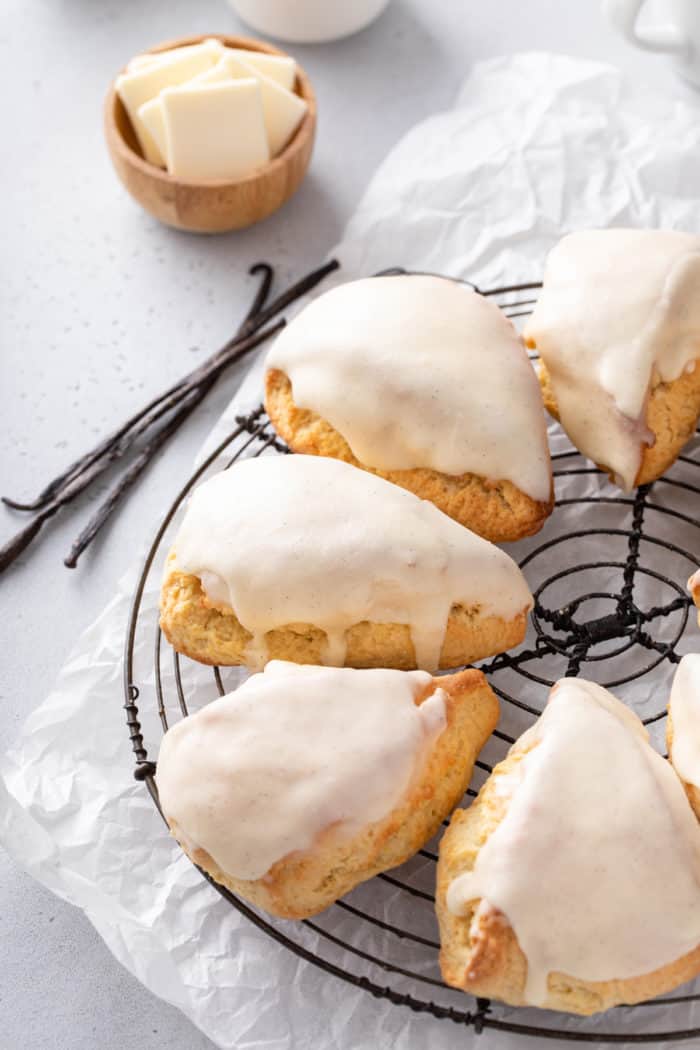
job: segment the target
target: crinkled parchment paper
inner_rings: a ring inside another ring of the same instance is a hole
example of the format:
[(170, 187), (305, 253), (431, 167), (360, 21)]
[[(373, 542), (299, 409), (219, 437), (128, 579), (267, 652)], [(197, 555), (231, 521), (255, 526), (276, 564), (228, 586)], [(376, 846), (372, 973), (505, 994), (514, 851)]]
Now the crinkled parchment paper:
[[(487, 1030), (482, 1035), (374, 998), (298, 959), (244, 919), (209, 886), (170, 839), (144, 788), (134, 782), (122, 707), (122, 652), (129, 601), (138, 572), (137, 565), (99, 618), (80, 639), (46, 702), (27, 720), (13, 751), (3, 759), (0, 781), (0, 828), (3, 844), (26, 869), (57, 894), (83, 909), (117, 958), (156, 994), (176, 1005), (221, 1048), (339, 1047), (356, 1050), (390, 1046), (406, 1050), (470, 1045), (523, 1046), (523, 1037)], [(614, 68), (545, 54), (527, 54), (480, 64), (467, 79), (453, 109), (419, 124), (396, 146), (375, 175), (337, 250), (344, 280), (397, 264), (470, 277), (484, 287), (540, 278), (545, 252), (564, 231), (599, 225), (665, 226), (700, 231), (700, 108), (631, 87)], [(687, 1007), (653, 1007), (648, 1014), (619, 1010), (585, 1024), (586, 1031), (666, 1030), (700, 1025), (700, 1012)], [(552, 548), (544, 565), (534, 559), (528, 572), (532, 587), (562, 564), (625, 557), (610, 535), (580, 540), (575, 548)], [(605, 528), (625, 527), (630, 509), (613, 505), (589, 513), (578, 506), (558, 511), (543, 537), (592, 522)], [(671, 670), (666, 666), (617, 691), (643, 715), (664, 705)], [(158, 738), (149, 673), (153, 633), (138, 633), (136, 651), (145, 732), (153, 757)], [(468, 998), (398, 979), (335, 953), (323, 942), (321, 951), (384, 984), (468, 1009)], [(235, 413), (260, 401), (260, 360), (209, 442), (231, 430)], [(340, 913), (325, 926), (370, 951), (384, 951), (381, 931), (354, 928), (350, 917)], [(683, 548), (697, 549), (697, 528), (656, 513), (649, 528)], [(558, 496), (614, 492), (597, 474), (559, 478)], [(435, 975), (435, 960), (399, 941), (391, 957)], [(214, 695), (211, 677), (194, 668), (188, 670), (188, 692), (201, 704)], [(686, 558), (662, 553), (660, 568), (681, 584), (692, 567)], [(417, 860), (406, 865), (401, 876), (429, 890), (432, 868)], [(392, 920), (401, 919), (404, 897), (384, 892), (379, 909)], [(540, 705), (543, 688), (513, 677), (507, 687)], [(537, 1012), (494, 1007), (494, 1016), (514, 1022), (537, 1022)], [(650, 604), (671, 597), (653, 577), (642, 578)], [(430, 910), (417, 906), (413, 923), (435, 937)], [(156, 593), (152, 583), (144, 598), (144, 620), (155, 624)], [(597, 571), (600, 589), (618, 586), (615, 566)], [(359, 906), (373, 907), (374, 882), (356, 891)], [(316, 947), (314, 931), (287, 926), (304, 946)], [(542, 542), (542, 536), (511, 549), (518, 558)], [(582, 1023), (547, 1015), (543, 1020), (580, 1030)], [(679, 651), (694, 645), (694, 629), (688, 627)], [(567, 447), (559, 431), (551, 429), (554, 449)], [(621, 668), (634, 670), (635, 654), (621, 658)], [(502, 745), (488, 744), (489, 760), (502, 753)], [(666, 638), (673, 625), (658, 625), (658, 638)], [(564, 664), (548, 668), (552, 679), (563, 672)], [(508, 714), (513, 735), (523, 728)], [(675, 498), (659, 490), (658, 503)]]

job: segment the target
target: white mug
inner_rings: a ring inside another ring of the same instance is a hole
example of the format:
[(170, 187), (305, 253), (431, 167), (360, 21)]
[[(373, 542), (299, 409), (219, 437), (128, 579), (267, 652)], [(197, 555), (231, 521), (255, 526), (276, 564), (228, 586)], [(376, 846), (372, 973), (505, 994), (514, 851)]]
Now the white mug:
[(301, 43), (327, 42), (354, 34), (367, 26), (378, 17), (388, 5), (389, 0), (229, 0), (230, 5), (243, 21), (262, 34), (286, 41)]
[(700, 88), (700, 0), (665, 0), (662, 5), (654, 6), (667, 12), (665, 19), (659, 23), (642, 28), (638, 24), (640, 13), (647, 0), (603, 0), (602, 5), (603, 12), (631, 43), (644, 50), (665, 53), (672, 56), (677, 72)]

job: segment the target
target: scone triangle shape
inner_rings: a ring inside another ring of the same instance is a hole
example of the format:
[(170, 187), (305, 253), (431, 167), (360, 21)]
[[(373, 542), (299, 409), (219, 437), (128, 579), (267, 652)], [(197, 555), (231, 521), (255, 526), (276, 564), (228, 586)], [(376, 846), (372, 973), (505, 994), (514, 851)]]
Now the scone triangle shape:
[(584, 1014), (651, 998), (700, 973), (700, 828), (672, 766), (649, 745), (641, 720), (602, 687), (579, 679), (563, 679), (555, 686), (541, 719), (515, 743), (505, 760), (495, 767), (471, 808), (455, 812), (439, 848), (437, 907), (441, 933), (441, 968), (446, 982), (479, 996)]
[(581, 231), (564, 237), (548, 255), (542, 292), (524, 331), (526, 341), (541, 357), (540, 376), (546, 405), (579, 450), (606, 471), (625, 491), (663, 475), (695, 431), (700, 408), (700, 236), (676, 231), (627, 229)]
[(522, 573), (506, 553), (460, 526), (433, 505), (388, 482), (337, 460), (291, 454), (245, 460), (204, 482), (193, 492), (167, 563), (161, 598), (161, 626), (177, 650), (204, 663), (262, 666), (271, 658), (343, 666), (435, 669), (457, 667), (510, 648), (523, 640), (532, 599)]
[(436, 276), (405, 274), (364, 279), (343, 284), (316, 298), (280, 333), (268, 356), (265, 404), (272, 423), (293, 451), (339, 458), (388, 479), (429, 500), (460, 523), (493, 542), (511, 541), (537, 532), (553, 508), (552, 477), (541, 395), (522, 340), (511, 322), (494, 302), (463, 283)]
[(466, 789), (477, 754), (498, 722), (498, 703), (481, 672), (474, 669), (436, 679), (421, 671), (337, 669), (273, 662), (234, 691), (172, 727), (162, 741), (157, 772), (160, 805), (172, 831), (192, 859), (226, 888), (278, 916), (297, 919), (319, 912), (362, 881), (409, 858), (433, 835)]

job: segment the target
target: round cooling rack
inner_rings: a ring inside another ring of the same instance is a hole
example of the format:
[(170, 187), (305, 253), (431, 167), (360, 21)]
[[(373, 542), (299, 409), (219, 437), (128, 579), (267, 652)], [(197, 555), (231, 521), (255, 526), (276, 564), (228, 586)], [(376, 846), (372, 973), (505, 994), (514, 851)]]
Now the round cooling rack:
[[(511, 744), (541, 713), (552, 683), (564, 675), (582, 675), (611, 688), (638, 712), (662, 752), (666, 709), (674, 668), (684, 653), (700, 647), (700, 639), (685, 582), (700, 560), (700, 445), (697, 435), (665, 477), (625, 496), (576, 451), (557, 425), (550, 430), (557, 502), (554, 512), (538, 535), (507, 548), (524, 570), (536, 601), (524, 645), (480, 664), (501, 702), (501, 723), (478, 759), (468, 796), (472, 797)], [(275, 920), (247, 904), (203, 874), (226, 900), (261, 930), (308, 962), (377, 998), (465, 1026), (578, 1042), (643, 1043), (700, 1038), (700, 994), (692, 984), (674, 994), (632, 1007), (619, 1007), (589, 1019), (477, 999), (446, 987), (440, 978), (433, 892), (439, 835), (407, 863), (360, 886), (314, 919), (296, 923)], [(155, 760), (161, 734), (176, 720), (236, 686), (240, 672), (230, 668), (206, 668), (176, 654), (160, 636), (156, 594), (174, 523), (189, 492), (201, 478), (244, 457), (285, 453), (261, 407), (237, 420), (236, 428), (199, 467), (175, 498), (150, 547), (133, 599), (127, 631), (124, 667), (125, 710), (136, 762), (135, 777), (144, 782), (158, 807)], [(539, 283), (485, 290), (512, 319), (530, 314)]]

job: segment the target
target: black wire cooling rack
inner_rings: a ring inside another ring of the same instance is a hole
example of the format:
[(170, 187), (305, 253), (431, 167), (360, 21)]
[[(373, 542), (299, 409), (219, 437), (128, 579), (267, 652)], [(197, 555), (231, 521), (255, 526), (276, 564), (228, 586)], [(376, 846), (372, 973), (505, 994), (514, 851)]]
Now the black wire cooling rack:
[[(660, 746), (673, 666), (699, 643), (685, 582), (700, 560), (700, 445), (697, 436), (665, 477), (627, 497), (616, 489), (568, 443), (558, 426), (550, 433), (557, 499), (555, 510), (539, 535), (508, 548), (525, 572), (536, 600), (527, 637), (522, 647), (479, 664), (502, 702), (501, 724), (479, 759), (468, 794), (471, 798), (513, 741), (542, 711), (551, 684), (564, 675), (586, 674), (632, 704)], [(576, 1018), (547, 1011), (509, 1007), (448, 989), (441, 981), (437, 964), (439, 946), (433, 905), (438, 836), (404, 866), (373, 878), (314, 919), (296, 924), (274, 920), (231, 894), (202, 872), (223, 897), (256, 926), (303, 959), (375, 997), (464, 1026), (575, 1042), (649, 1043), (700, 1038), (700, 994), (690, 985), (676, 994), (632, 1007), (619, 1007), (596, 1018)], [(261, 408), (237, 419), (237, 426), (203, 462), (175, 498), (150, 547), (134, 595), (127, 630), (124, 665), (125, 710), (136, 763), (135, 778), (144, 781), (156, 806), (159, 802), (154, 776), (159, 732), (196, 705), (232, 689), (231, 669), (201, 668), (172, 651), (159, 633), (155, 603), (143, 600), (158, 583), (174, 520), (193, 486), (208, 473), (248, 456), (286, 452)], [(487, 290), (510, 318), (529, 315), (540, 285), (532, 283)], [(153, 662), (136, 674), (136, 653), (147, 639)]]

